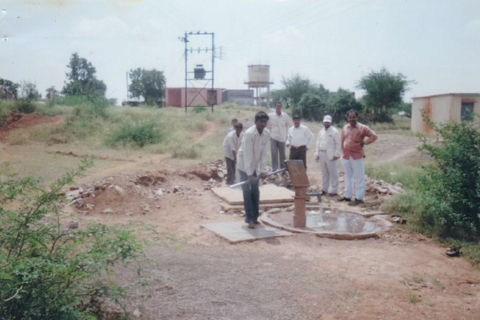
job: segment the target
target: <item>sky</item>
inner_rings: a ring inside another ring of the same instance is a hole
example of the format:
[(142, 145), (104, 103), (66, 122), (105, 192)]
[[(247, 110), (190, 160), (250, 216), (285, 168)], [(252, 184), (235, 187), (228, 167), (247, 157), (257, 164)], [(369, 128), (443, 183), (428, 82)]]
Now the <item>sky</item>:
[[(117, 98), (119, 103), (127, 98), (126, 72), (138, 68), (161, 70), (165, 73), (168, 87), (183, 87), (185, 75), (184, 44), (180, 39), (187, 33), (207, 32), (214, 33), (215, 53), (215, 88), (247, 89), (248, 65), (270, 64), (271, 89), (282, 89), (281, 79), (297, 74), (323, 85), (332, 92), (341, 88), (355, 91), (357, 98), (366, 93), (356, 87), (361, 78), (384, 67), (392, 73), (401, 73), (409, 80), (414, 80), (404, 98), (407, 103), (413, 97), (446, 93), (480, 93), (480, 1), (474, 0), (206, 0), (0, 0), (0, 77), (16, 82), (28, 81), (35, 83), (44, 97), (45, 90), (53, 85), (59, 90), (64, 86), (70, 58), (74, 51), (93, 64), (97, 71), (96, 76), (107, 85), (106, 98)], [(193, 71), (195, 64), (203, 64), (207, 70), (211, 70), (211, 53), (203, 49), (211, 46), (212, 37), (191, 35), (188, 44), (194, 51), (188, 54), (188, 71)], [(192, 82), (189, 86), (203, 86), (205, 82)]]

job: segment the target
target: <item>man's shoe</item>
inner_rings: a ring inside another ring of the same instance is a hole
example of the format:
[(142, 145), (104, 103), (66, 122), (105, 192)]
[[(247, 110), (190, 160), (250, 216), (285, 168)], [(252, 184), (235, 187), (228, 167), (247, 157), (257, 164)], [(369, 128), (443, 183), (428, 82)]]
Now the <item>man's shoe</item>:
[(255, 219), (254, 224), (260, 224), (260, 223), (257, 219), (256, 221)]
[(364, 204), (364, 201), (360, 199), (358, 199), (354, 198), (356, 199), (352, 202), (348, 204), (351, 206), (356, 206), (354, 205)]
[(338, 196), (338, 193), (329, 193), (328, 196)]
[(255, 223), (252, 221), (250, 221), (248, 225), (248, 228), (254, 229), (255, 227)]
[(337, 199), (337, 201), (341, 202), (346, 201), (347, 202), (351, 202), (351, 199), (345, 197)]

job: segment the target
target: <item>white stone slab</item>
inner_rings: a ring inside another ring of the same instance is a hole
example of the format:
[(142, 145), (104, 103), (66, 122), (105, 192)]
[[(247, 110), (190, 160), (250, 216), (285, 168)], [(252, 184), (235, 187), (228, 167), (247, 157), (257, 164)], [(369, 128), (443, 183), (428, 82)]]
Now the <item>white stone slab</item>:
[[(260, 193), (260, 204), (268, 203), (293, 202), (295, 193), (291, 190), (287, 189), (283, 187), (279, 187), (273, 184), (266, 184), (259, 187)], [(223, 200), (232, 205), (240, 205), (244, 203), (243, 198), (243, 193), (241, 187), (232, 188), (226, 187), (222, 187), (218, 188), (212, 188), (212, 191)]]

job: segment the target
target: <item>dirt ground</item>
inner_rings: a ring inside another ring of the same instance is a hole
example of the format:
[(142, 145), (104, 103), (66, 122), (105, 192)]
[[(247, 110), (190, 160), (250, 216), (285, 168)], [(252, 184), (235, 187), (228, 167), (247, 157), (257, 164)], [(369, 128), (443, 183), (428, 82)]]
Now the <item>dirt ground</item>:
[[(185, 241), (180, 248), (156, 246), (148, 247), (148, 257), (158, 264), (148, 264), (144, 274), (152, 280), (149, 287), (134, 287), (127, 309), (139, 311), (143, 319), (480, 319), (480, 271), (462, 258), (450, 258), (445, 255), (445, 248), (420, 235), (410, 233), (403, 227), (397, 225), (389, 232), (378, 238), (354, 241), (335, 240), (300, 234), (288, 237), (232, 245), (200, 226), (205, 223), (238, 220), (244, 220), (240, 215), (221, 213), (221, 201), (208, 189), (217, 182), (205, 181), (205, 165), (184, 167), (162, 155), (146, 155), (134, 162), (111, 162), (108, 171), (92, 168), (80, 182), (84, 190), (98, 187), (94, 196), (84, 198), (84, 206), (78, 209), (73, 206), (69, 209), (81, 226), (90, 222), (110, 224), (139, 221), (156, 227), (158, 231), (170, 233)], [(411, 136), (379, 133), (379, 141), (367, 148), (367, 156), (378, 161), (387, 161), (415, 153), (416, 138)], [(320, 169), (310, 152), (308, 167), (309, 178), (312, 185), (320, 183)], [(117, 281), (121, 282), (136, 279), (135, 270), (117, 267)], [(210, 134), (216, 134), (216, 126), (208, 123), (206, 132), (201, 137), (202, 141)]]

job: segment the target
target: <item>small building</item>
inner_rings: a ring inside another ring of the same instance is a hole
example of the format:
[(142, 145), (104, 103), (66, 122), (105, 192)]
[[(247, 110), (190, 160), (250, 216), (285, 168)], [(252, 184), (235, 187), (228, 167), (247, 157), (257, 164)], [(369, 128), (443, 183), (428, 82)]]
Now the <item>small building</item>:
[[(194, 107), (198, 105), (209, 106), (208, 102), (207, 104), (209, 92), (212, 88), (187, 88), (187, 96), (185, 100), (185, 87), (180, 88), (165, 88), (165, 105), (168, 106), (179, 107), (184, 108), (186, 105), (190, 107)], [(216, 93), (216, 105), (222, 104), (222, 93), (223, 89), (219, 88), (213, 89)], [(187, 103), (184, 102), (187, 101)]]
[[(432, 120), (437, 123), (444, 123), (450, 121), (454, 121), (458, 122), (463, 121), (473, 121), (475, 113), (480, 114), (480, 93), (449, 93), (447, 94), (443, 94), (413, 98), (411, 125), (411, 130), (414, 132), (418, 132), (427, 135), (433, 135), (434, 133), (424, 121), (423, 122), (422, 112)], [(480, 119), (474, 119), (477, 121)]]
[(0, 99), (10, 100), (14, 100), (15, 98), (15, 96), (13, 92), (9, 90), (2, 86), (0, 86)]
[(223, 102), (231, 102), (243, 105), (254, 105), (254, 90), (231, 90), (225, 89), (227, 90), (223, 90), (222, 97)]

